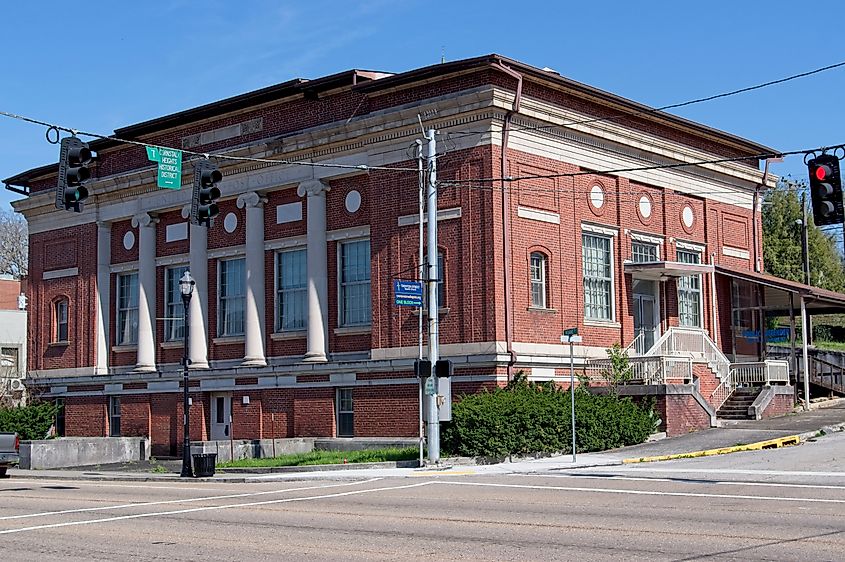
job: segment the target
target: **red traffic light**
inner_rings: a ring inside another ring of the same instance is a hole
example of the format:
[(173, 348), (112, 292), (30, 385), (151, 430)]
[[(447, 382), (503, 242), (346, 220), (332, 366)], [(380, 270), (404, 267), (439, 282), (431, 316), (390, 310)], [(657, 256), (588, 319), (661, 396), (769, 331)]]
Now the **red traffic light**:
[(813, 172), (815, 176), (819, 181), (823, 181), (827, 179), (830, 175), (832, 171), (827, 165), (819, 165)]

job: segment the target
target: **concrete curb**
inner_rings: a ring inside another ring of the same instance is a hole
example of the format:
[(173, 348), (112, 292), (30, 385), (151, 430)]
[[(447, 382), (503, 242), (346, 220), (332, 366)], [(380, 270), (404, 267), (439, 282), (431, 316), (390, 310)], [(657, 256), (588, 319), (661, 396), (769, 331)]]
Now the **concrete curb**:
[(316, 465), (305, 465), (274, 467), (246, 467), (218, 468), (217, 472), (223, 474), (268, 474), (289, 473), (354, 470), (373, 469), (406, 468), (419, 468), (419, 461), (415, 459), (407, 461), (395, 461), (360, 463), (330, 464)]
[(827, 434), (845, 431), (845, 422), (830, 426), (825, 426), (817, 430), (789, 436), (742, 445), (684, 453), (623, 459), (622, 464), (630, 464), (692, 458), (728, 454), (737, 452), (778, 448), (794, 445), (820, 437), (819, 433)]

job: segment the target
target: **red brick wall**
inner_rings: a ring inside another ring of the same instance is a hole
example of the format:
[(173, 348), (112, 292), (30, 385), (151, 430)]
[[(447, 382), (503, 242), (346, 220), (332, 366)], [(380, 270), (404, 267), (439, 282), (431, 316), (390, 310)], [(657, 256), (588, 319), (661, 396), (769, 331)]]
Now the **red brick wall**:
[(107, 409), (108, 399), (103, 396), (68, 396), (65, 400), (65, 435), (69, 437), (88, 437), (93, 436), (102, 437), (108, 435)]
[(774, 396), (774, 397), (766, 409), (762, 413), (762, 417), (764, 419), (788, 414), (793, 412), (794, 406), (794, 399), (792, 394), (779, 394)]
[(721, 382), (717, 375), (706, 364), (700, 363), (695, 363), (693, 366), (693, 375), (699, 382), (699, 392), (709, 403), (710, 401), (711, 395)]
[(419, 404), (418, 387), (414, 385), (386, 385), (382, 386), (373, 386), (357, 387), (353, 390), (354, 418), (354, 432), (356, 437), (415, 437), (419, 435)]
[(335, 433), (334, 404), (335, 398), (335, 388), (314, 388), (310, 389), (297, 390), (294, 395), (294, 435), (298, 437), (333, 437)]
[(668, 437), (682, 435), (694, 431), (710, 428), (710, 416), (692, 396), (680, 394), (682, 395), (667, 395), (658, 397), (656, 405), (662, 419)]
[(17, 280), (0, 280), (0, 310), (18, 310), (18, 297), (21, 293), (21, 282)]

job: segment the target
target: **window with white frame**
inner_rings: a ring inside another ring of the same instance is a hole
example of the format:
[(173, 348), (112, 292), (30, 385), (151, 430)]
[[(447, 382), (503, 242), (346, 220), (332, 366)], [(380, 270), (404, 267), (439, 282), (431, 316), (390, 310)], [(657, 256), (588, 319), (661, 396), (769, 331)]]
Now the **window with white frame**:
[(116, 345), (132, 345), (137, 344), (138, 334), (138, 322), (139, 314), (138, 309), (139, 297), (138, 276), (137, 272), (117, 275), (116, 340)]
[(340, 326), (348, 326), (369, 325), (371, 321), (370, 259), (370, 241), (369, 239), (343, 243), (340, 246)]
[(179, 282), (181, 278), (187, 270), (187, 266), (170, 267), (165, 270), (165, 304), (164, 341), (181, 341), (184, 337), (184, 309)]
[(64, 342), (68, 341), (68, 299), (62, 299), (55, 302), (54, 319), (54, 342)]
[(655, 262), (659, 261), (659, 249), (657, 244), (639, 241), (632, 241), (632, 261), (635, 263), (642, 263)]
[(233, 336), (240, 336), (244, 334), (245, 288), (245, 258), (221, 260), (218, 266), (218, 316), (217, 333), (218, 337)]
[(584, 310), (586, 319), (608, 321), (613, 320), (613, 289), (611, 245), (612, 241), (610, 237), (589, 233), (582, 233), (582, 242), (583, 275), (584, 289)]
[(546, 286), (547, 258), (543, 253), (537, 252), (533, 252), (530, 256), (529, 276), (530, 278), (530, 306), (533, 308), (547, 308), (546, 294), (547, 296)]
[(307, 314), (307, 258), (305, 249), (280, 251), (276, 255), (276, 281), (277, 285), (275, 330), (278, 332), (302, 330), (306, 328)]
[(115, 437), (121, 436), (121, 410), (120, 397), (116, 396), (109, 396), (109, 432), (110, 436)]
[[(701, 275), (692, 275), (690, 276), (682, 277), (678, 279), (678, 304), (679, 324), (682, 326), (695, 327), (701, 327), (702, 324), (701, 319)], [(697, 251), (685, 250), (678, 249), (677, 252), (677, 261), (681, 263), (697, 264), (701, 263), (701, 253)]]

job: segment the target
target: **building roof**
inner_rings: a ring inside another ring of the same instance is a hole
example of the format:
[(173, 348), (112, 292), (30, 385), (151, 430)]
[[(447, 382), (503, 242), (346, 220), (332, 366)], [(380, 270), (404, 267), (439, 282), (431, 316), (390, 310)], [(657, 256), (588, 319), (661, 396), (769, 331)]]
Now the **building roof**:
[[(496, 54), (437, 64), (396, 74), (384, 72), (354, 69), (312, 80), (299, 78), (186, 110), (114, 130), (114, 138), (136, 140), (142, 136), (205, 119), (221, 116), (234, 111), (300, 94), (309, 96), (344, 87), (363, 92), (374, 92), (444, 77), (451, 74), (504, 66), (521, 73), (528, 78), (564, 88), (574, 95), (596, 101), (613, 108), (621, 113), (657, 121), (670, 126), (690, 130), (696, 134), (712, 138), (745, 151), (750, 155), (778, 154), (777, 150), (720, 130), (688, 120), (562, 76), (552, 70), (545, 70)], [(25, 171), (3, 180), (7, 187), (13, 185), (27, 187), (32, 179), (57, 172), (58, 162)], [(119, 141), (111, 139), (98, 139), (89, 143), (92, 150), (97, 151), (118, 145)]]

